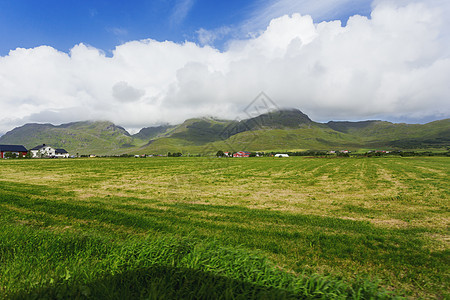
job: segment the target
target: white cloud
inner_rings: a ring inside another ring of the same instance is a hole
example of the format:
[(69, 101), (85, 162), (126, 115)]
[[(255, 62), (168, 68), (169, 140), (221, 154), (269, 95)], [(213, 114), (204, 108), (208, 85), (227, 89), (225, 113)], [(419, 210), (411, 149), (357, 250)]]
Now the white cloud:
[(129, 129), (169, 122), (180, 122), (187, 118), (205, 115), (234, 118), (263, 90), (281, 107), (296, 107), (308, 114), (314, 120), (383, 118), (417, 120), (450, 117), (450, 107), (448, 103), (450, 71), (450, 22), (446, 16), (450, 5), (437, 0), (404, 2), (378, 1), (370, 18), (359, 16), (352, 16), (344, 28), (339, 21), (315, 24), (310, 16), (296, 14), (273, 19), (267, 29), (259, 35), (248, 40), (230, 41), (229, 49), (222, 52), (209, 46), (201, 46), (188, 42), (180, 44), (147, 40), (129, 42), (117, 47), (111, 57), (106, 57), (102, 51), (82, 44), (75, 46), (68, 54), (47, 46), (28, 49), (16, 49), (0, 59), (0, 133), (27, 122), (49, 122), (58, 123), (90, 119), (110, 120)]
[(227, 26), (222, 26), (224, 27), (220, 27), (213, 30), (207, 30), (203, 28), (200, 28), (197, 32), (197, 38), (201, 45), (212, 45), (216, 40), (220, 40), (222, 39), (232, 32), (233, 30), (232, 28)]
[(195, 0), (177, 0), (177, 2), (170, 17), (169, 21), (172, 26), (181, 24), (187, 16), (194, 4)]
[(303, 15), (309, 15), (318, 20), (335, 19), (346, 14), (347, 11), (353, 8), (359, 8), (364, 6), (370, 4), (372, 0), (301, 0), (265, 0), (261, 6), (254, 11), (248, 21), (244, 24), (244, 28), (248, 31), (258, 31), (269, 23), (273, 19), (283, 15), (289, 15), (295, 13), (300, 13)]
[(138, 100), (146, 93), (142, 90), (137, 89), (130, 86), (127, 82), (121, 81), (114, 85), (112, 89), (114, 98), (120, 101), (125, 102), (133, 102)]

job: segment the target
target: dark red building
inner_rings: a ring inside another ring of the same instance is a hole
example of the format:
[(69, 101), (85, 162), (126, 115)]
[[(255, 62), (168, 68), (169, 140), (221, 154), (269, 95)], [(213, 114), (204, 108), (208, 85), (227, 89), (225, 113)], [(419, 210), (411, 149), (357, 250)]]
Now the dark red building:
[(19, 157), (23, 157), (27, 155), (28, 151), (24, 146), (20, 145), (0, 145), (0, 158), (5, 158), (5, 154), (7, 153), (11, 153), (14, 154)]

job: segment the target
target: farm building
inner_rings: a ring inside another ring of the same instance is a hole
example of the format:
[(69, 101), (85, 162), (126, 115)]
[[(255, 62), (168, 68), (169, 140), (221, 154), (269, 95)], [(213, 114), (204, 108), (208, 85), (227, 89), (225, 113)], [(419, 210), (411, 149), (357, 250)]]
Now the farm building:
[(67, 158), (69, 157), (69, 153), (64, 149), (56, 149), (55, 152), (55, 157), (62, 158)]
[(233, 157), (249, 157), (251, 153), (246, 151), (240, 151), (238, 152), (233, 154)]
[(45, 144), (43, 144), (33, 148), (30, 150), (33, 158), (53, 157), (64, 158), (70, 157), (69, 156), (69, 154), (66, 150), (62, 149), (56, 149), (52, 147)]
[(5, 156), (7, 153), (11, 153), (19, 157), (25, 157), (23, 156), (27, 155), (28, 151), (24, 146), (20, 145), (0, 145), (0, 158), (5, 158)]
[(55, 151), (57, 150), (45, 144), (43, 144), (33, 148), (30, 150), (33, 158), (50, 157), (56, 156), (55, 155)]
[(289, 157), (289, 155), (287, 154), (275, 154), (275, 157)]

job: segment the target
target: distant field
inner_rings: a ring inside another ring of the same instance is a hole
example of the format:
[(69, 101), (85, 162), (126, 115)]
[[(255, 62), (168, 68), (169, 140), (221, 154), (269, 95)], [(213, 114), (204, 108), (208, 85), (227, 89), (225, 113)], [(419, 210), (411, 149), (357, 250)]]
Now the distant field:
[(450, 159), (445, 157), (325, 158), (290, 157), (286, 159), (264, 158), (150, 158), (144, 159), (124, 158), (56, 160), (0, 160), (0, 298), (145, 298), (232, 298), (239, 293), (244, 298), (288, 299), (299, 298), (388, 298), (396, 296), (435, 298), (449, 298), (450, 238), (449, 226), (450, 214)]

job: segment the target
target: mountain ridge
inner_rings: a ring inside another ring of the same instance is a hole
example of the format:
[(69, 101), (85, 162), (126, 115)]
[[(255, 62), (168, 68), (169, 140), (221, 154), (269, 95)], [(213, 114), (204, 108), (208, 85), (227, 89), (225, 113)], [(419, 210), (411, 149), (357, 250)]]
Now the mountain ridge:
[(298, 109), (285, 109), (269, 112), (243, 120), (226, 120), (215, 118), (193, 118), (176, 125), (168, 124), (143, 128), (137, 133), (132, 135), (124, 128), (109, 121), (88, 121), (72, 122), (59, 125), (30, 123), (17, 127), (0, 137), (0, 144), (21, 144), (28, 148), (44, 143), (59, 148), (64, 148), (71, 153), (107, 155), (129, 153), (163, 153), (179, 151), (192, 154), (197, 154), (206, 151), (212, 152), (216, 149), (229, 150), (248, 150), (253, 151), (303, 149), (331, 149), (336, 147), (363, 148), (411, 148), (430, 147), (441, 148), (450, 147), (450, 119), (439, 120), (423, 124), (392, 123), (387, 121), (378, 120), (356, 121), (330, 121), (326, 123), (315, 122)]

